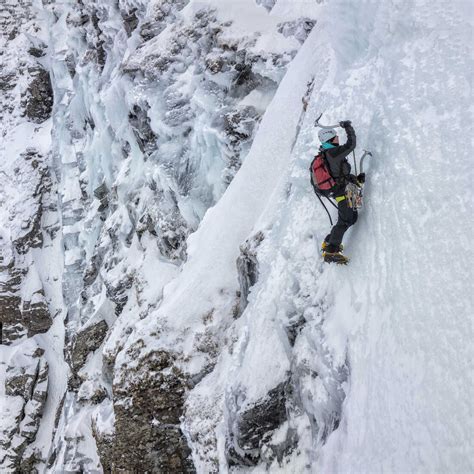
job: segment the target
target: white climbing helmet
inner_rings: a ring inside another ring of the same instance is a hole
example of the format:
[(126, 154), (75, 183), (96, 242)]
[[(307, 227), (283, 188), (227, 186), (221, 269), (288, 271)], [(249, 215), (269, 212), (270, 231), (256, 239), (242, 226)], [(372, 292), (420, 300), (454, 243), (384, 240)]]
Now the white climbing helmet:
[(334, 129), (327, 129), (321, 128), (318, 133), (318, 137), (321, 143), (324, 143), (329, 141), (338, 135)]

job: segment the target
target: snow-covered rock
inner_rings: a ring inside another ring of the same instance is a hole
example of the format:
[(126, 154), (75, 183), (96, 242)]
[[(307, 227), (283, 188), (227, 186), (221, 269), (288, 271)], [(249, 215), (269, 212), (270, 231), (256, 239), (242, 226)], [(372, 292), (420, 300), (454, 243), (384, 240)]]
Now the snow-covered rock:
[(0, 16), (1, 33), (0, 40), (0, 116), (0, 307), (0, 397), (1, 417), (0, 468), (1, 472), (36, 472), (37, 466), (44, 465), (52, 442), (56, 413), (66, 385), (66, 373), (62, 350), (64, 341), (62, 316), (65, 316), (61, 287), (62, 261), (55, 174), (52, 167), (51, 144), (51, 120), (53, 100), (49, 70), (47, 35), (41, 12), (42, 5), (35, 1), (3, 1)]
[(37, 346), (31, 338), (26, 343), (19, 345), (12, 351), (8, 352), (1, 349), (0, 354), (2, 358), (0, 367), (3, 385), (0, 393), (2, 412), (2, 430), (0, 434), (0, 446), (2, 450), (1, 465), (3, 471), (31, 472), (37, 462), (41, 460), (41, 454), (32, 447), (38, 432), (46, 401), (48, 386), (48, 363), (43, 359), (44, 350)]
[[(251, 0), (100, 0), (4, 0), (0, 14), (0, 304), (0, 470), (7, 472), (404, 472), (472, 472), (469, 368), (472, 301), (467, 295), (472, 255), (453, 260), (452, 245), (468, 249), (472, 147), (461, 139), (469, 124), (465, 114), (470, 95), (469, 7), (464, 2), (382, 2)], [(345, 249), (352, 258), (349, 268), (323, 266), (318, 250), (329, 226), (309, 183), (308, 166), (318, 146), (313, 121), (322, 111), (326, 122), (352, 119), (358, 138), (357, 157), (365, 147), (374, 153), (366, 162), (365, 204), (356, 226), (346, 234)]]

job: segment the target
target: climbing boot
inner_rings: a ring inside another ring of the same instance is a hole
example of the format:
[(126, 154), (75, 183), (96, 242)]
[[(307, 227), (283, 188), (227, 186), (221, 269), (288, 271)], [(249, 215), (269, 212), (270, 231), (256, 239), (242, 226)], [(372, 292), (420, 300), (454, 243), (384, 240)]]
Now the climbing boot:
[(345, 265), (349, 262), (349, 258), (345, 256), (340, 252), (323, 252), (323, 258), (326, 263), (337, 263), (335, 264)]
[[(323, 241), (321, 247), (321, 251), (324, 252), (328, 250), (333, 250), (327, 248), (331, 245), (326, 241)], [(337, 251), (342, 252), (344, 247), (343, 244), (340, 244)]]

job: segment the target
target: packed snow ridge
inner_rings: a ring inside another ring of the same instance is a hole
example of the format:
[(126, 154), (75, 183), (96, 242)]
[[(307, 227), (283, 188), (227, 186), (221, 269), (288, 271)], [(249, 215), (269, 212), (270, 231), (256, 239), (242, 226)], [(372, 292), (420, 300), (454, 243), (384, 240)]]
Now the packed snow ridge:
[[(103, 473), (115, 472), (192, 473), (394, 473), (473, 472), (472, 354), (472, 213), (472, 31), (473, 7), (468, 1), (232, 0), (0, 0), (0, 472)], [(372, 150), (359, 220), (343, 241), (351, 262), (346, 268), (322, 263), (319, 248), (330, 224), (310, 185), (308, 167), (319, 146), (313, 121), (322, 111), (328, 123), (351, 119), (358, 138), (357, 158), (365, 148)]]

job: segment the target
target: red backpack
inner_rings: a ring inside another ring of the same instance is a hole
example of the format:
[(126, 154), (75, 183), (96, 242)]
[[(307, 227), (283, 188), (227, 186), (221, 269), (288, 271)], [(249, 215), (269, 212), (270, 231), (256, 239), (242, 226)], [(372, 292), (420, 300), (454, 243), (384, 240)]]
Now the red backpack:
[(331, 175), (329, 171), (329, 167), (326, 160), (324, 153), (318, 153), (313, 160), (310, 167), (311, 177), (311, 181), (315, 191), (318, 194), (327, 196), (336, 184), (336, 182)]

